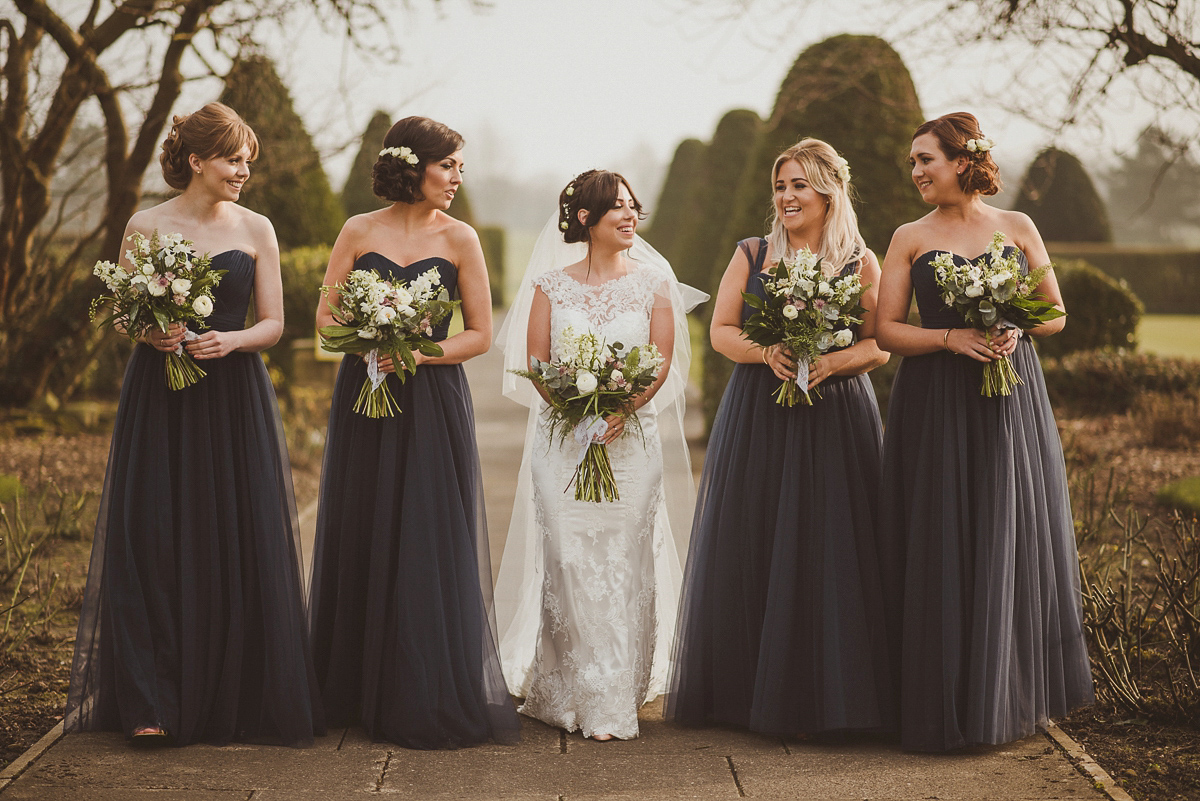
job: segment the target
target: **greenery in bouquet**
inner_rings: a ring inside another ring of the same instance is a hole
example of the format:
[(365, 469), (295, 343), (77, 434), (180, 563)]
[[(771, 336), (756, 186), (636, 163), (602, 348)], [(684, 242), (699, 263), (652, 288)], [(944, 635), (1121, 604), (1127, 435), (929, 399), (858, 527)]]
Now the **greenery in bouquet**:
[(743, 299), (756, 311), (746, 320), (742, 330), (747, 339), (765, 348), (778, 344), (786, 348), (796, 359), (797, 376), (794, 380), (784, 381), (774, 395), (777, 403), (790, 407), (799, 402), (812, 406), (811, 394), (821, 395), (817, 389), (807, 390), (809, 369), (825, 353), (834, 348), (848, 347), (856, 341), (855, 326), (860, 325), (865, 311), (861, 304), (862, 295), (870, 285), (863, 285), (858, 272), (840, 277), (825, 276), (822, 270), (822, 260), (806, 248), (792, 261), (781, 260), (767, 271), (763, 282), (767, 295), (765, 299), (743, 291)]
[[(130, 269), (109, 261), (97, 261), (92, 272), (106, 284), (109, 293), (92, 300), (90, 316), (93, 321), (103, 307), (110, 312), (102, 322), (124, 332), (134, 343), (153, 327), (167, 334), (171, 323), (196, 323), (202, 326), (214, 309), (213, 291), (227, 271), (213, 269), (209, 255), (196, 256), (191, 242), (177, 233), (161, 235), (155, 229), (149, 238), (136, 231), (127, 238), (132, 247), (124, 253)], [(165, 374), (168, 387), (175, 391), (193, 384), (206, 374), (181, 345), (165, 355)]]
[[(1050, 264), (1028, 273), (1023, 269), (1016, 247), (1006, 251), (1004, 234), (996, 231), (987, 252), (976, 262), (948, 252), (937, 252), (932, 263), (945, 305), (957, 311), (971, 327), (984, 331), (990, 342), (993, 327), (1014, 328), (1027, 330), (1065, 315), (1054, 304), (1036, 295), (1035, 291), (1050, 269)], [(984, 365), (981, 394), (987, 397), (1011, 395), (1013, 387), (1024, 383), (1007, 356)]]
[[(436, 269), (427, 271), (408, 282), (384, 280), (375, 270), (353, 270), (344, 281), (334, 286), (338, 294), (336, 304), (328, 303), (337, 324), (322, 327), (319, 331), (324, 347), (330, 351), (362, 355), (367, 363), (368, 374), (353, 410), (372, 418), (394, 416), (399, 407), (386, 382), (386, 374), (379, 369), (380, 354), (389, 356), (398, 367), (395, 374), (403, 384), (407, 373), (417, 370), (413, 350), (432, 357), (443, 355), (442, 347), (432, 340), (433, 327), (451, 314), (461, 301), (451, 300)], [(323, 286), (322, 290), (327, 296), (332, 287)]]
[(559, 338), (557, 360), (543, 361), (531, 356), (529, 370), (511, 371), (542, 386), (550, 400), (547, 414), (552, 438), (564, 443), (570, 435), (581, 447), (581, 455), (573, 478), (576, 500), (595, 502), (618, 500), (619, 496), (606, 446), (594, 440), (606, 431), (605, 416), (621, 415), (638, 427), (638, 418), (633, 412), (633, 402), (657, 380), (665, 360), (654, 343), (628, 347), (619, 342), (606, 343), (590, 331), (578, 332), (570, 325)]

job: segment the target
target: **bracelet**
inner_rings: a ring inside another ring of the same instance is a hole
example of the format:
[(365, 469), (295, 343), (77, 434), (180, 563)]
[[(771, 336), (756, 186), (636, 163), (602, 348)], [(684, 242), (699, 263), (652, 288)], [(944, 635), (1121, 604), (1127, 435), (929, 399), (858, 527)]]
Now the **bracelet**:
[(769, 366), (769, 363), (767, 359), (767, 352), (768, 348), (764, 346), (761, 350), (761, 354), (762, 360), (764, 364)]
[(943, 340), (943, 348), (951, 353), (948, 343), (948, 337), (952, 329), (948, 328), (945, 333)]

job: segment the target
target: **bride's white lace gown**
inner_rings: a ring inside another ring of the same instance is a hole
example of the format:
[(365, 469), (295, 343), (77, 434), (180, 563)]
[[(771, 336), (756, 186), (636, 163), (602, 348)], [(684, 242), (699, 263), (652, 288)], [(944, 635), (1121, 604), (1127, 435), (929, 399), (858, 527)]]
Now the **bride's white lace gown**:
[[(651, 687), (659, 613), (655, 565), (656, 521), (663, 503), (663, 460), (653, 401), (638, 411), (642, 437), (632, 425), (608, 448), (620, 499), (609, 503), (574, 501), (574, 490), (564, 492), (576, 468), (578, 449), (573, 440), (552, 443), (544, 421), (535, 426), (532, 456), (532, 476), (535, 525), (542, 541), (543, 571), (540, 630), (531, 672), (518, 680), (527, 695), (520, 712), (582, 735), (607, 734), (626, 739), (638, 736), (637, 707), (663, 689)], [(551, 303), (551, 359), (558, 358), (558, 343), (566, 328), (590, 329), (606, 341), (632, 346), (649, 342), (651, 313), (657, 304), (670, 308), (664, 276), (651, 267), (632, 265), (628, 274), (596, 286), (583, 285), (559, 269), (546, 273), (536, 281)]]

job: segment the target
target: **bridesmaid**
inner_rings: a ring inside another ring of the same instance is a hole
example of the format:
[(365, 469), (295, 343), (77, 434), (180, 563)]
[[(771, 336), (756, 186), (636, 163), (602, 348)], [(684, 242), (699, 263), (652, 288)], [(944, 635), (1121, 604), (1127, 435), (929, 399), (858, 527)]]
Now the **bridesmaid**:
[[(492, 323), (488, 277), (478, 237), (471, 227), (445, 214), (462, 182), (461, 136), (446, 126), (424, 117), (407, 117), (391, 127), (373, 171), (373, 192), (393, 205), (348, 219), (333, 248), (324, 284), (342, 283), (352, 269), (375, 269), (381, 276), (406, 282), (432, 269), (439, 273), (442, 286), (462, 299), (464, 331), (448, 338), (449, 318), (434, 330), (445, 355), (431, 358), (414, 351), (417, 369), (402, 385), (389, 359), (381, 361), (401, 413), (376, 420), (351, 411), (367, 372), (361, 357), (344, 357), (333, 396), (320, 495), (310, 613), (318, 679), (331, 726), (361, 723), (372, 738), (421, 749), (452, 748), (491, 740), (515, 742), (519, 724), (500, 669), (492, 619), (491, 571), (471, 396), (461, 363), (488, 350)], [(316, 325), (333, 324), (330, 308), (322, 301)]]
[[(159, 156), (165, 181), (182, 194), (133, 216), (124, 233), (179, 233), (227, 273), (217, 287), (208, 330), (185, 346), (208, 374), (195, 384), (176, 392), (166, 388), (162, 357), (184, 340), (184, 329), (151, 330), (133, 350), (119, 403), (77, 637), (65, 721), (67, 731), (117, 730), (144, 744), (254, 740), (305, 746), (323, 727), (305, 629), (295, 507), (289, 464), (274, 393), (259, 352), (278, 341), (284, 322), (278, 246), (269, 220), (236, 204), (260, 146), (254, 132), (231, 108), (212, 102), (193, 114), (177, 117)], [(254, 325), (244, 328), (251, 293), (254, 298)]]
[[(777, 157), (773, 165), (774, 217), (768, 238), (740, 241), (720, 285), (709, 332), (714, 348), (737, 363), (714, 422), (697, 501), (666, 717), (688, 724), (726, 723), (781, 735), (887, 729), (895, 725), (894, 698), (883, 620), (880, 571), (874, 542), (881, 439), (880, 415), (867, 373), (887, 360), (874, 339), (878, 262), (861, 237), (850, 198), (848, 165), (828, 143), (806, 138)], [(858, 273), (869, 288), (861, 301), (867, 310), (855, 344), (823, 355), (811, 369), (808, 386), (822, 391), (811, 406), (781, 407), (772, 397), (781, 380), (794, 380), (796, 365), (791, 353), (777, 345), (764, 349), (745, 338), (741, 327), (753, 310), (742, 299), (743, 290), (765, 298), (763, 270), (807, 247), (822, 258), (829, 277)]]
[[(938, 252), (949, 252), (957, 259), (979, 261), (998, 230), (1026, 268), (1050, 262), (1040, 235), (1027, 215), (993, 208), (981, 200), (1000, 189), (998, 170), (987, 149), (968, 149), (968, 141), (985, 139), (974, 116), (956, 112), (925, 123), (914, 134), (910, 156), (913, 180), (925, 201), (937, 208), (924, 217), (897, 229), (885, 258), (879, 305), (878, 337), (882, 347), (904, 356), (890, 400), (881, 502), (881, 542), (888, 555), (887, 588), (894, 632), (900, 634), (901, 738), (908, 750), (942, 751), (977, 744), (999, 744), (1031, 735), (1037, 726), (1093, 701), (1093, 689), (1082, 626), (1078, 563), (1061, 446), (1035, 348), (1019, 331), (994, 331), (991, 342), (942, 302), (931, 263)], [(1024, 381), (1010, 396), (984, 397), (980, 394), (982, 367), (1006, 354)], [(1051, 271), (1037, 291), (1062, 309), (1058, 285)], [(1058, 332), (1066, 321), (1062, 317), (1027, 332), (1037, 338)], [(920, 327), (906, 323), (914, 291), (920, 314)]]

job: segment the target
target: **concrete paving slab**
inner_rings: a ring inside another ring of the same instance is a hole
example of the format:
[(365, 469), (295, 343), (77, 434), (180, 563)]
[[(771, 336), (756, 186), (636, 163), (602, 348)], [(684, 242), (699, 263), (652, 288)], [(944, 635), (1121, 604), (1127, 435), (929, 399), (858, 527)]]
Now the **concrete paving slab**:
[(388, 766), (380, 792), (395, 791), (417, 799), (472, 798), (497, 794), (502, 797), (570, 796), (605, 793), (621, 793), (648, 798), (699, 797), (714, 798), (738, 798), (738, 793), (724, 757), (709, 755), (671, 754), (647, 754), (632, 756), (581, 753), (546, 756), (476, 754), (464, 751), (453, 754), (442, 752), (396, 752)]
[(830, 747), (803, 745), (790, 747), (793, 753), (783, 756), (734, 756), (731, 763), (747, 798), (794, 797), (824, 801), (838, 799), (935, 798), (941, 801), (999, 799), (1075, 799), (1100, 797), (1092, 785), (1067, 762), (1042, 733), (1006, 746), (952, 754), (909, 754), (881, 742), (852, 743)]
[(299, 749), (241, 744), (222, 747), (195, 745), (190, 747), (147, 750), (130, 747), (119, 733), (90, 733), (66, 736), (17, 781), (20, 786), (126, 788), (169, 790), (244, 791), (260, 788), (307, 790), (317, 786), (353, 789), (376, 787), (388, 751), (384, 746), (372, 752), (347, 753), (324, 749)]
[[(519, 749), (522, 753), (535, 754), (562, 754), (562, 732), (558, 729), (536, 720), (521, 716), (521, 741), (515, 745), (505, 745), (493, 743), (483, 744), (460, 750), (476, 753), (510, 754)], [(372, 742), (363, 729), (359, 727), (353, 727), (348, 731), (339, 746), (339, 750), (343, 751), (366, 748), (389, 750), (396, 750), (400, 747), (393, 744)]]
[[(242, 790), (234, 791), (138, 789), (126, 788), (68, 787), (56, 786), (51, 788), (35, 784), (17, 786), (3, 794), (5, 801), (45, 801), (49, 799), (56, 801), (247, 801), (251, 792)], [(324, 801), (331, 801), (327, 794)]]

